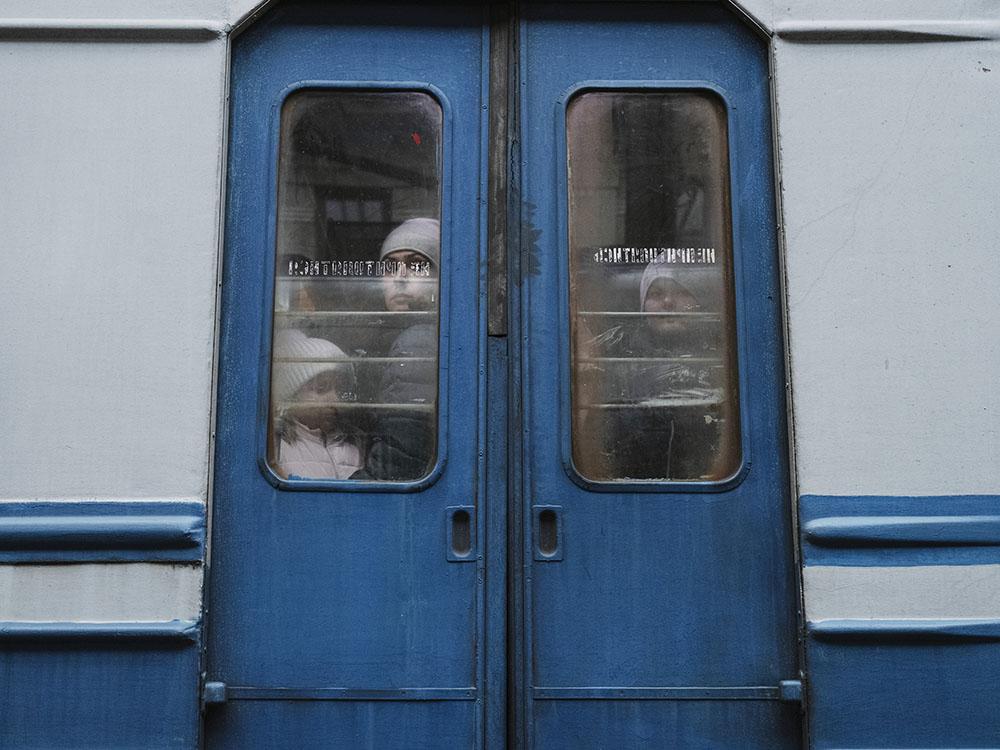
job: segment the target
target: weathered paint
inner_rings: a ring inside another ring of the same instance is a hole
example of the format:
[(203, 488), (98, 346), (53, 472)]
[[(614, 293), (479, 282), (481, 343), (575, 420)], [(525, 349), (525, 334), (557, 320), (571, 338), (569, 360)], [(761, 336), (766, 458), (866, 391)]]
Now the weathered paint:
[[(796, 575), (791, 540), (791, 508), (786, 445), (772, 172), (766, 45), (726, 10), (697, 2), (676, 7), (582, 5), (569, 10), (552, 3), (526, 7), (521, 24), (521, 136), (519, 144), (522, 254), (534, 256), (520, 288), (524, 434), (515, 446), (525, 477), (515, 492), (523, 506), (524, 578), (514, 580), (523, 587), (524, 611), (518, 625), (525, 641), (520, 694), (524, 746), (549, 749), (637, 746), (775, 748), (798, 747), (801, 730), (797, 710), (778, 702), (778, 683), (798, 676), (796, 645)], [(591, 89), (666, 89), (714, 90), (725, 103), (732, 198), (732, 234), (738, 329), (744, 471), (727, 483), (590, 483), (575, 476), (571, 463), (569, 385), (569, 230), (567, 226), (566, 106), (575, 92)], [(546, 554), (532, 528), (544, 508), (557, 506), (556, 554)], [(705, 685), (721, 689), (694, 703), (678, 696)], [(740, 726), (739, 737), (719, 742), (731, 726)], [(747, 690), (771, 686), (770, 697)]]
[(205, 557), (205, 511), (203, 502), (195, 499), (161, 499), (138, 501), (81, 501), (64, 498), (57, 501), (0, 501), (0, 563), (111, 562), (143, 561), (201, 563)]
[[(995, 165), (1000, 49), (995, 41), (903, 45), (799, 43), (794, 32), (822, 26), (846, 42), (856, 28), (962, 27), (986, 33), (997, 24), (995, 2), (898, 1), (745, 0), (740, 4), (777, 35), (773, 42), (783, 198), (798, 479), (804, 492), (927, 494), (996, 491), (998, 472), (997, 343), (984, 334), (998, 315), (997, 267), (992, 250), (998, 231)], [(161, 43), (65, 44), (14, 42), (6, 33), (0, 63), (5, 85), (0, 97), (10, 118), (0, 150), (6, 188), (0, 219), (8, 260), (0, 311), (4, 322), (0, 409), (6, 418), (5, 475), (0, 500), (74, 502), (81, 498), (206, 498), (208, 468), (218, 210), (225, 113), (226, 39), (179, 45)], [(92, 720), (131, 693), (131, 661), (106, 654), (44, 662), (42, 656), (6, 673), (17, 700), (9, 705), (0, 728), (4, 744), (24, 743), (33, 727), (38, 745), (76, 747), (154, 740), (139, 723), (115, 737)], [(7, 0), (3, 19), (204, 21), (223, 29), (248, 17), (257, 0), (156, 0), (146, 3)], [(879, 744), (869, 736), (845, 734), (855, 716), (845, 711), (836, 726), (815, 715), (816, 732), (842, 731), (822, 746)], [(61, 688), (112, 666), (123, 671), (86, 700)], [(907, 550), (851, 552), (890, 561), (928, 556), (944, 561), (955, 549)], [(190, 692), (197, 667), (186, 656), (161, 674)], [(36, 707), (74, 700), (78, 714), (63, 713), (65, 734)], [(192, 746), (191, 721), (181, 731), (165, 717), (161, 729), (176, 746)], [(869, 674), (860, 668), (849, 692), (864, 697)], [(891, 717), (868, 711), (869, 727)]]
[(29, 0), (4, 0), (3, 18), (33, 18), (90, 19), (99, 18), (120, 19), (124, 18), (169, 19), (183, 19), (198, 18), (224, 21), (242, 12), (243, 6), (251, 5), (244, 0), (151, 0), (141, 3), (136, 3), (129, 0), (98, 0), (94, 2), (80, 3), (73, 0), (46, 0), (40, 3)]
[(882, 0), (878, 3), (872, 3), (865, 0), (842, 0), (836, 3), (830, 3), (823, 0), (789, 0), (779, 3), (769, 0), (738, 0), (737, 4), (759, 21), (763, 26), (772, 31), (786, 23), (809, 23), (819, 21), (832, 24), (905, 23), (916, 21), (923, 22), (958, 20), (966, 21), (985, 20), (996, 20), (996, 8), (992, 0), (971, 0), (967, 2), (937, 2), (933, 0)]
[[(485, 705), (502, 715), (504, 696), (485, 683), (485, 642), (503, 642), (503, 618), (491, 623), (494, 636), (485, 636), (484, 559), (487, 504), (504, 500), (485, 494), (485, 307), (479, 280), (485, 245), (485, 70), (489, 60), (487, 15), (481, 7), (366, 8), (290, 3), (238, 38), (233, 47), (232, 123), (219, 375), (219, 435), (216, 454), (212, 569), (206, 666), (208, 679), (252, 689), (255, 701), (273, 701), (261, 712), (246, 711), (238, 702), (213, 707), (206, 715), (206, 740), (215, 747), (244, 748), (248, 736), (282, 735), (278, 748), (314, 743), (315, 732), (333, 724), (336, 737), (367, 734), (379, 748), (432, 746), (441, 740), (439, 727), (450, 724), (453, 736), (482, 740)], [(259, 429), (266, 417), (267, 367), (261, 368), (260, 350), (270, 350), (270, 293), (273, 288), (275, 199), (273, 161), (277, 148), (279, 104), (290, 91), (303, 86), (330, 89), (404, 88), (428, 91), (443, 108), (441, 167), (441, 277), (438, 464), (428, 479), (410, 483), (289, 481), (276, 488), (261, 471), (263, 447)], [(448, 550), (448, 517), (455, 506), (470, 508), (475, 550), (458, 565)], [(321, 724), (283, 732), (301, 714), (316, 715)], [(366, 709), (345, 708), (343, 700), (369, 704)], [(371, 726), (370, 714), (383, 716), (381, 726)], [(283, 687), (306, 692), (290, 697)], [(248, 609), (265, 615), (247, 620)]]
[[(198, 688), (204, 518), (208, 482), (222, 158), (224, 135), (227, 44), (225, 37), (184, 31), (188, 19), (206, 19), (223, 29), (225, 6), (200, 3), (35, 3), (5, 2), (0, 20), (0, 98), (8, 123), (0, 152), (6, 194), (0, 212), (5, 254), (0, 412), (4, 415), (5, 461), (0, 493), (4, 512), (38, 505), (5, 525), (3, 560), (21, 564), (0, 566), (4, 711), (0, 723), (0, 745), (10, 747), (83, 748), (132, 747), (196, 747), (198, 739)], [(165, 31), (109, 34), (97, 28), (137, 27), (144, 16)], [(76, 34), (71, 18), (91, 17), (91, 33)], [(191, 557), (191, 565), (153, 564), (148, 560)], [(60, 565), (69, 560), (95, 561), (84, 565)], [(179, 510), (186, 520), (163, 517)], [(133, 563), (96, 564), (113, 558)]]

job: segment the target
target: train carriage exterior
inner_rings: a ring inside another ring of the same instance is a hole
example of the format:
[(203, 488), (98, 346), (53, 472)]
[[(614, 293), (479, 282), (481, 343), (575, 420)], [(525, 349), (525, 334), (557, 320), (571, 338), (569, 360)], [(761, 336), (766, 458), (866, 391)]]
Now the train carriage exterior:
[(364, 3), (162, 0), (141, 4), (7, 1), (0, 10), (5, 175), (2, 404), (8, 459), (0, 492), (0, 746), (14, 748), (1000, 748), (1000, 399), (998, 395), (1000, 12), (993, 2), (682, 2)]

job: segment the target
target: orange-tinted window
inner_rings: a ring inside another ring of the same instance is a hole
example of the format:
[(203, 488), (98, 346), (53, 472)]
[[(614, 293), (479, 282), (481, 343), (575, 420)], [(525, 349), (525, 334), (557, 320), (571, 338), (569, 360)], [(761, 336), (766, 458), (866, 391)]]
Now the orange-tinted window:
[(572, 98), (567, 112), (570, 293), (572, 336), (572, 437), (574, 467), (584, 477), (594, 480), (718, 481), (734, 474), (741, 462), (732, 269), (732, 254), (726, 112), (718, 96), (700, 91), (586, 92)]

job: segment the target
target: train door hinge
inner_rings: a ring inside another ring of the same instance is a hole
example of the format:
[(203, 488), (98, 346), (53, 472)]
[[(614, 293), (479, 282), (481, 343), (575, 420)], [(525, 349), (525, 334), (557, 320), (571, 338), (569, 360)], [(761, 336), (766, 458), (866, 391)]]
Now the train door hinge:
[(218, 681), (206, 681), (203, 686), (202, 690), (201, 701), (203, 709), (209, 706), (223, 704), (227, 703), (227, 687), (225, 683)]
[(790, 680), (783, 680), (779, 682), (779, 700), (786, 703), (796, 703), (801, 704), (803, 701), (803, 684), (801, 679), (794, 679)]

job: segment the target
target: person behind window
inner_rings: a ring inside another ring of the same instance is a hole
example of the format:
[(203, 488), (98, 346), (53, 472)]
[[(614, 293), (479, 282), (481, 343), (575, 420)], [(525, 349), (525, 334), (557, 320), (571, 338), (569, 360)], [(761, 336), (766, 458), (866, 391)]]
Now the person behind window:
[(727, 408), (719, 379), (722, 363), (718, 330), (707, 326), (690, 314), (703, 312), (703, 301), (718, 271), (713, 268), (675, 266), (668, 263), (662, 254), (646, 266), (640, 283), (639, 308), (644, 314), (638, 326), (616, 326), (596, 336), (586, 335), (585, 347), (592, 356), (615, 359), (619, 364), (600, 368), (601, 392), (614, 408), (594, 411), (583, 423), (584, 432), (593, 430), (598, 440), (598, 479), (665, 479), (682, 480), (719, 479), (720, 463), (727, 459), (721, 445), (721, 419)]
[(275, 340), (272, 391), (276, 420), (274, 459), (272, 463), (279, 474), (285, 478), (348, 479), (362, 468), (363, 458), (361, 429), (339, 407), (341, 403), (355, 400), (355, 372), (341, 349), (331, 342), (320, 338), (311, 338), (299, 330), (285, 330), (278, 333)]
[[(387, 355), (392, 361), (384, 368), (377, 391), (376, 402), (388, 405), (377, 413), (377, 424), (367, 456), (365, 471), (370, 478), (381, 480), (415, 480), (427, 474), (434, 456), (436, 442), (434, 405), (437, 391), (437, 321), (432, 317), (430, 321), (416, 320), (404, 327), (389, 348)], [(395, 272), (382, 279), (382, 291), (385, 308), (388, 313), (432, 312), (436, 310), (440, 248), (440, 224), (436, 219), (414, 218), (404, 222), (390, 232), (381, 246), (380, 260), (395, 262)], [(427, 406), (427, 411), (401, 408), (393, 411), (392, 404), (403, 406)]]

